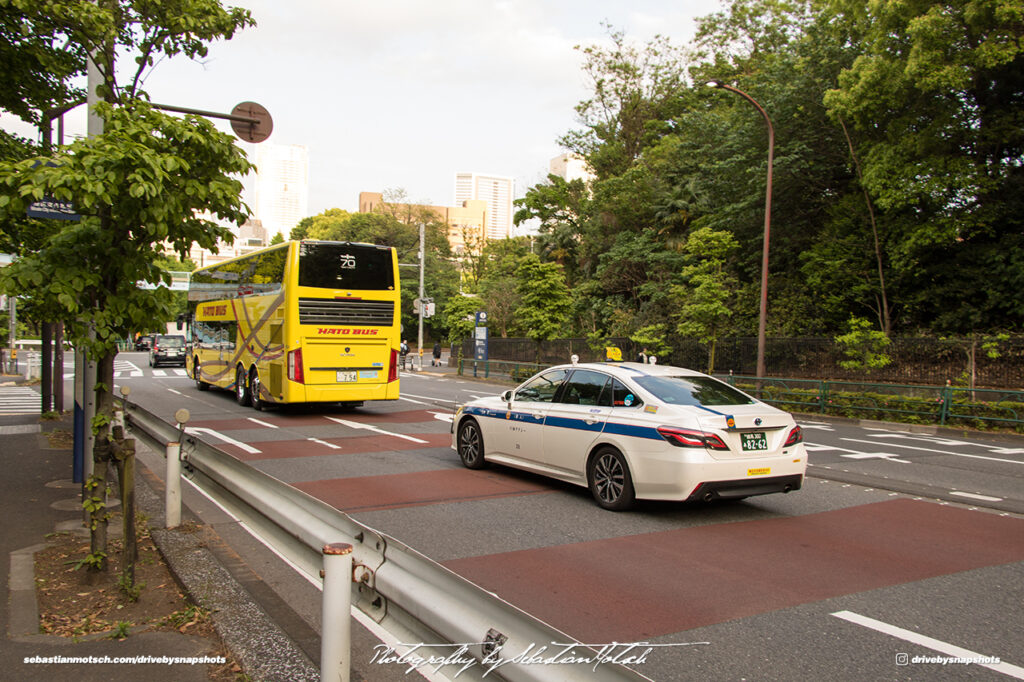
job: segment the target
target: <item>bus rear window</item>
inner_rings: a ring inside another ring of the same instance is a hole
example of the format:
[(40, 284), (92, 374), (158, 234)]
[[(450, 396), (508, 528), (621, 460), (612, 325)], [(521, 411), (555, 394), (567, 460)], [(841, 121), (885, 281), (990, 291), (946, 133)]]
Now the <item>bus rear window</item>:
[(300, 244), (298, 282), (300, 286), (337, 289), (380, 290), (393, 290), (395, 285), (391, 250), (387, 248), (354, 244), (304, 242)]

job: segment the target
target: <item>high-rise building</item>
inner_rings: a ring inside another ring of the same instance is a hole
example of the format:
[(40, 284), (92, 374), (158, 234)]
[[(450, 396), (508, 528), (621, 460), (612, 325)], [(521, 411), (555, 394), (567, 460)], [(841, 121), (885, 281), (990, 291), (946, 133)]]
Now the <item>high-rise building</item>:
[(257, 168), (253, 189), (253, 202), (250, 206), (270, 238), (279, 232), (287, 239), (291, 231), (308, 213), (309, 177), (308, 148), (302, 145), (277, 145), (264, 142), (254, 146), (255, 164)]
[(515, 191), (515, 178), (492, 175), (472, 173), (456, 173), (455, 184), (455, 206), (462, 206), (465, 201), (476, 200), (485, 201), (487, 208), (488, 220), (485, 230), (487, 239), (502, 239), (512, 236), (513, 202)]
[(584, 158), (578, 154), (566, 152), (552, 159), (549, 163), (549, 173), (560, 177), (569, 182), (580, 179), (587, 183), (591, 182), (595, 178)]

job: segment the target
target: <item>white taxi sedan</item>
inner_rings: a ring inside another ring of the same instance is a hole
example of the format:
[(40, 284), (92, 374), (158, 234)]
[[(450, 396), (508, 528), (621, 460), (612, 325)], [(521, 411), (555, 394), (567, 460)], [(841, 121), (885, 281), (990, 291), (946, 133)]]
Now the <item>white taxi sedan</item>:
[(458, 408), (454, 416), (452, 445), (467, 468), (480, 469), (490, 461), (588, 487), (601, 508), (627, 510), (638, 499), (665, 500), (698, 500), (731, 499), (800, 489), (808, 461), (801, 430), (789, 413), (772, 407), (708, 375), (678, 367), (633, 363), (589, 363), (551, 367), (500, 396), (477, 399)]

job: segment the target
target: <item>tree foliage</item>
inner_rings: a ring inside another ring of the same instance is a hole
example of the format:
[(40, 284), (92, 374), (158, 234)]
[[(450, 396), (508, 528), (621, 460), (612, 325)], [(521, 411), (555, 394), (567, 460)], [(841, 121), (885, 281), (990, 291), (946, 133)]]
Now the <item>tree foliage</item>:
[[(550, 177), (517, 201), (516, 220), (540, 219), (536, 252), (543, 261), (562, 264), (574, 298), (562, 334), (632, 336), (645, 327), (673, 320), (671, 334), (709, 339), (722, 333), (753, 336), (757, 327), (767, 170), (767, 138), (763, 116), (739, 95), (703, 85), (712, 80), (732, 84), (758, 101), (772, 120), (775, 133), (767, 322), (769, 335), (841, 335), (854, 317), (885, 334), (946, 333), (965, 334), (1024, 330), (1024, 300), (1017, 293), (1024, 284), (1024, 42), (1024, 8), (1018, 0), (969, 0), (860, 3), (853, 0), (728, 0), (721, 10), (700, 19), (694, 43), (681, 49), (659, 36), (641, 47), (613, 28), (604, 43), (581, 48), (593, 93), (576, 107), (581, 126), (561, 139), (566, 148), (584, 156), (595, 174), (587, 184)], [(730, 235), (736, 246), (711, 272), (705, 274), (686, 246), (705, 230)]]

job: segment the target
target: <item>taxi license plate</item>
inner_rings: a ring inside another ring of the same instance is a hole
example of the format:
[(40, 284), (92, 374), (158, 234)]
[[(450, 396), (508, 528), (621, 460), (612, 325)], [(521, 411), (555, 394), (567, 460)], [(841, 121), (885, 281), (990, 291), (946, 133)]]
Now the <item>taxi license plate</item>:
[(745, 432), (740, 434), (741, 438), (741, 447), (743, 451), (760, 451), (767, 450), (768, 446), (766, 437), (764, 432)]
[(357, 371), (337, 371), (337, 382), (341, 383), (344, 382), (357, 382)]

